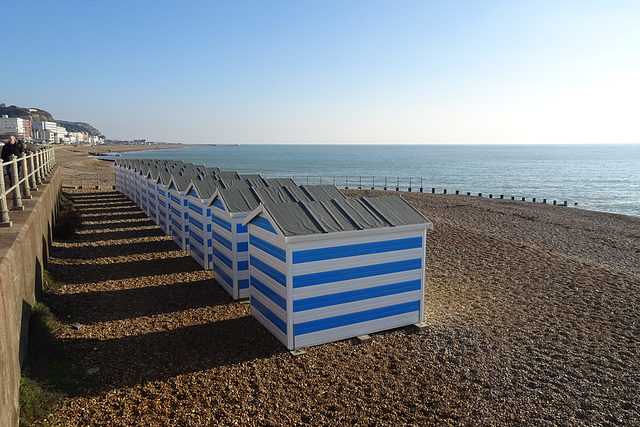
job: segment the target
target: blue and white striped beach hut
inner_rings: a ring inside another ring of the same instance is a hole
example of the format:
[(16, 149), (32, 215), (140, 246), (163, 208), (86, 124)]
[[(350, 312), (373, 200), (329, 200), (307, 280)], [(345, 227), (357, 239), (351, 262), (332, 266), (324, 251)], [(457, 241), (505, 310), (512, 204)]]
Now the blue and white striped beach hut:
[(171, 213), (170, 219), (171, 225), (171, 235), (173, 239), (182, 250), (188, 250), (189, 244), (188, 200), (186, 192), (191, 182), (189, 171), (183, 170), (179, 170), (172, 173), (168, 189), (168, 193), (170, 200), (169, 209)]
[(193, 178), (187, 192), (189, 233), (189, 248), (191, 256), (205, 269), (209, 270), (213, 268), (212, 215), (210, 204), (210, 200), (217, 189), (224, 188), (222, 181), (217, 180), (211, 173), (206, 175), (199, 175)]
[(296, 349), (422, 322), (424, 313), (424, 303), (426, 232), (433, 225), (402, 198), (388, 197), (332, 200), (328, 201), (262, 204), (244, 219), (243, 225), (248, 226), (249, 240), (250, 296), (251, 313), (289, 349)]
[[(262, 203), (288, 203), (296, 201), (327, 200), (331, 198), (344, 198), (343, 194), (334, 186), (314, 186), (300, 187), (288, 180), (281, 181), (265, 179), (272, 186), (246, 187), (235, 186), (231, 188), (219, 189), (211, 199), (213, 252), (213, 268), (216, 280), (234, 299), (249, 298), (249, 267), (247, 227), (242, 225), (243, 219)], [(309, 190), (308, 187), (322, 187)]]

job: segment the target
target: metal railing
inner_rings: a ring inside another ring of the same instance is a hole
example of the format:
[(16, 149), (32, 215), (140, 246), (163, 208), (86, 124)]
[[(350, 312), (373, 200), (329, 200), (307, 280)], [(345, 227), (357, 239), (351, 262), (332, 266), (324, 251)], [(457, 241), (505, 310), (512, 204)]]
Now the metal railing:
[(295, 183), (299, 185), (320, 185), (327, 184), (333, 185), (339, 188), (391, 190), (400, 191), (423, 191), (423, 178), (419, 177), (397, 177), (375, 176), (341, 176), (333, 177), (311, 176), (291, 176)]
[[(53, 147), (44, 147), (29, 153), (21, 153), (20, 157), (12, 155), (8, 162), (3, 162), (0, 158), (0, 170), (2, 170), (2, 176), (0, 180), (0, 227), (8, 227), (12, 225), (9, 215), (9, 210), (7, 199), (11, 197), (12, 203), (11, 210), (24, 210), (23, 199), (32, 199), (31, 191), (37, 191), (37, 185), (42, 185), (46, 177), (53, 169), (55, 165), (55, 155)], [(5, 186), (5, 170), (9, 178), (9, 186)]]

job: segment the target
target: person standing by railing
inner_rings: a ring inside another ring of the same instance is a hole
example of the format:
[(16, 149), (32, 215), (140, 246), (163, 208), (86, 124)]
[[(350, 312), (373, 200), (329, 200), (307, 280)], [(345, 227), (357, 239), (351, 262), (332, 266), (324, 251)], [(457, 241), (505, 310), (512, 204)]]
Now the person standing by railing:
[[(10, 156), (15, 155), (17, 159), (21, 152), (19, 147), (14, 136), (10, 136), (8, 142), (4, 145), (2, 149), (1, 156), (3, 162), (8, 162), (11, 160)], [(10, 187), (13, 185), (13, 179), (11, 171), (11, 165), (7, 165), (7, 174), (9, 178)], [(24, 147), (22, 151), (24, 153)], [(19, 175), (16, 179), (19, 179)]]

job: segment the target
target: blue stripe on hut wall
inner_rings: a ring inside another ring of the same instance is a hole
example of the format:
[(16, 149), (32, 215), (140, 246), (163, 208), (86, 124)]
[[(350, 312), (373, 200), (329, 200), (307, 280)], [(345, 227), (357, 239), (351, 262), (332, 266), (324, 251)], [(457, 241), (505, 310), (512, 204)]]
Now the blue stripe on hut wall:
[(213, 239), (222, 245), (227, 249), (230, 251), (232, 250), (232, 244), (230, 240), (225, 238), (220, 234), (214, 231), (212, 235)]
[(286, 286), (286, 275), (275, 268), (269, 265), (263, 261), (254, 256), (250, 256), (250, 262), (251, 266), (255, 268), (274, 280), (282, 286)]
[(407, 249), (422, 248), (422, 237), (414, 237), (412, 238), (407, 238), (376, 242), (348, 245), (315, 249), (296, 251), (293, 254), (293, 264), (325, 260), (362, 255), (366, 255), (389, 252)]
[(214, 270), (217, 275), (226, 283), (223, 283), (227, 285), (232, 288), (233, 282), (232, 280), (224, 270), (216, 265), (214, 265)]
[(191, 215), (188, 219), (190, 224), (192, 224), (196, 226), (199, 230), (203, 231), (204, 229), (204, 224), (196, 219), (192, 216)]
[(250, 275), (250, 283), (252, 287), (261, 293), (267, 298), (273, 302), (284, 310), (286, 310), (286, 299), (270, 288), (255, 277)]
[(205, 244), (203, 237), (199, 236), (198, 234), (192, 233), (190, 236), (191, 239), (196, 241), (197, 242), (202, 246), (206, 245)]
[(222, 202), (220, 199), (215, 199), (213, 203), (213, 207), (214, 206), (218, 208), (223, 211), (226, 211)]
[(422, 269), (422, 258), (418, 258), (408, 260), (378, 264), (367, 266), (349, 268), (295, 276), (293, 278), (293, 288), (303, 287), (354, 279), (418, 269)]
[(405, 303), (347, 314), (296, 324), (294, 326), (295, 335), (297, 336), (320, 331), (363, 322), (380, 319), (400, 314), (419, 311), (420, 305), (419, 301), (412, 301)]
[(212, 215), (212, 222), (217, 225), (223, 228), (229, 232), (233, 231), (232, 230), (230, 222), (218, 216), (214, 215)]
[(250, 244), (266, 253), (283, 262), (286, 262), (286, 251), (283, 249), (266, 241), (255, 236), (250, 236)]
[(232, 260), (223, 254), (221, 251), (214, 247), (213, 253), (221, 262), (229, 268), (231, 269), (233, 266)]
[(252, 296), (250, 300), (251, 305), (252, 309), (255, 309), (261, 313), (264, 317), (281, 331), (286, 334), (287, 330), (286, 322), (279, 318), (275, 313), (270, 310), (256, 298)]
[(191, 210), (199, 214), (199, 215), (203, 215), (204, 211), (202, 207), (190, 202), (189, 205), (189, 210)]
[(421, 279), (404, 282), (354, 290), (315, 297), (301, 299), (293, 301), (293, 311), (297, 312), (315, 309), (364, 300), (419, 290), (421, 289)]
[(260, 216), (253, 219), (252, 218), (252, 223), (261, 228), (270, 232), (274, 234), (278, 234), (277, 233), (275, 229), (271, 223), (265, 218)]

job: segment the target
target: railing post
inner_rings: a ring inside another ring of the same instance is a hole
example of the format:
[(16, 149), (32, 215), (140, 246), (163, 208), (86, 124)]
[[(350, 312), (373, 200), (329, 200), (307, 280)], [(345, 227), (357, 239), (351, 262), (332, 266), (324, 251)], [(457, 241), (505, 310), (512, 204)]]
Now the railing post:
[(12, 162), (10, 166), (11, 167), (12, 183), (14, 191), (13, 196), (13, 203), (12, 210), (24, 210), (24, 207), (22, 203), (22, 199), (20, 189), (17, 162), (17, 157), (11, 154), (10, 159)]
[(54, 166), (54, 153), (52, 149), (51, 149), (49, 150), (48, 151), (48, 170), (47, 174), (48, 174), (53, 170)]
[(22, 152), (20, 158), (22, 173), (23, 194), (23, 198), (30, 199), (32, 198), (29, 185), (28, 178), (28, 173), (26, 153)]
[(43, 161), (44, 158), (43, 153), (43, 149), (39, 150), (38, 150), (37, 154), (38, 166), (37, 173), (37, 177), (39, 177), (40, 181), (39, 180), (38, 184), (42, 184), (44, 182), (44, 178), (45, 178), (43, 170), (44, 166)]
[(45, 149), (44, 153), (45, 159), (45, 174), (48, 175), (51, 169), (50, 160), (50, 150), (46, 149)]
[(1, 158), (0, 161), (0, 170), (2, 176), (0, 176), (0, 227), (10, 227), (12, 224), (9, 217), (9, 213), (7, 205), (5, 190), (4, 176), (4, 166)]
[(40, 149), (38, 149), (34, 154), (35, 168), (34, 172), (37, 186), (42, 184), (42, 177), (40, 172), (41, 170), (41, 166)]
[(37, 191), (37, 188), (35, 174), (36, 176), (34, 165), (34, 155), (32, 152), (29, 156), (29, 171), (28, 178), (31, 191)]

